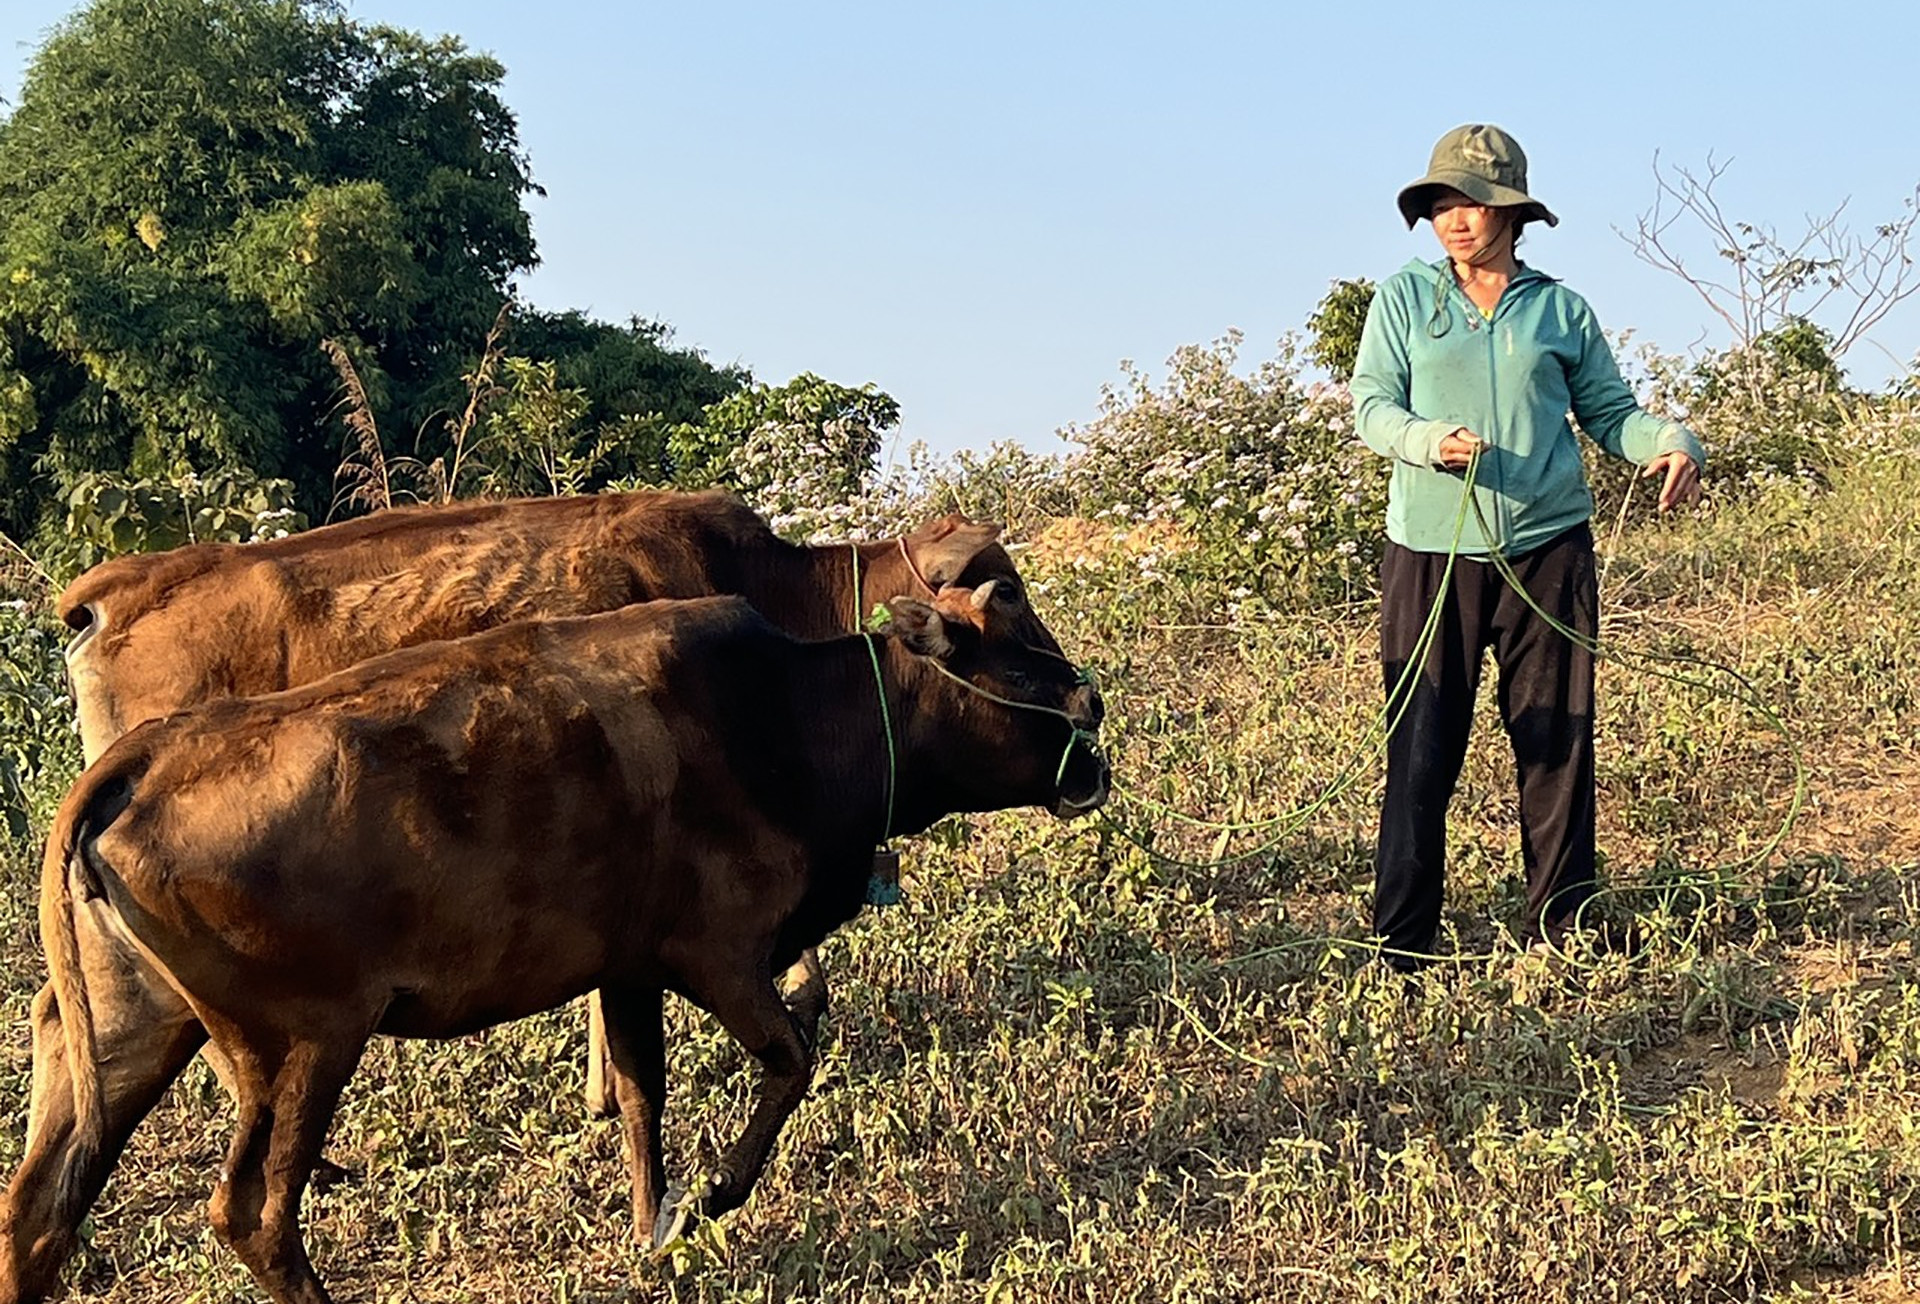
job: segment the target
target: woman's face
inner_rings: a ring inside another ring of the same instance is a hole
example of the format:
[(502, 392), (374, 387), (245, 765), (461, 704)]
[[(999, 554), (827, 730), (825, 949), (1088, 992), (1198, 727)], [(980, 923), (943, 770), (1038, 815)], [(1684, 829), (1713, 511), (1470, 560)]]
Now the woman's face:
[(1458, 191), (1444, 190), (1433, 201), (1430, 216), (1437, 237), (1448, 255), (1461, 263), (1473, 262), (1483, 252), (1497, 245), (1508, 227), (1508, 215), (1504, 210), (1479, 204)]

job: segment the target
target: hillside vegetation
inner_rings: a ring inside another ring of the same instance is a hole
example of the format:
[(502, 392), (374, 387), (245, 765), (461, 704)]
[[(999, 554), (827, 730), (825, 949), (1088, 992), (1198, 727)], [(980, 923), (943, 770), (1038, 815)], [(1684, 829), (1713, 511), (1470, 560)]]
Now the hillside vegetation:
[[(781, 500), (780, 440), (764, 439), (756, 500), (796, 533), (878, 529), (955, 506), (1008, 521), (1036, 602), (1063, 643), (1100, 674), (1120, 792), (1104, 819), (1064, 826), (1033, 812), (948, 821), (909, 846), (905, 904), (864, 914), (824, 948), (835, 996), (819, 1078), (749, 1206), (657, 1261), (628, 1243), (627, 1185), (614, 1124), (588, 1121), (580, 1104), (586, 1024), (574, 1008), (447, 1044), (376, 1043), (348, 1095), (329, 1149), (359, 1180), (308, 1197), (316, 1263), (341, 1298), (387, 1301), (614, 1301), (1894, 1300), (1920, 1287), (1910, 1204), (1920, 1177), (1920, 813), (1914, 711), (1920, 659), (1920, 417), (1899, 396), (1855, 396), (1768, 361), (1764, 390), (1731, 397), (1668, 361), (1662, 398), (1687, 411), (1716, 453), (1707, 508), (1668, 522), (1599, 468), (1607, 644), (1735, 667), (1787, 733), (1743, 703), (1735, 680), (1695, 663), (1696, 688), (1626, 664), (1603, 670), (1600, 773), (1606, 916), (1638, 921), (1637, 955), (1527, 955), (1510, 937), (1522, 900), (1510, 762), (1487, 709), (1456, 800), (1446, 959), (1409, 982), (1370, 964), (1365, 934), (1377, 773), (1368, 736), (1380, 698), (1370, 583), (1382, 469), (1350, 439), (1340, 394), (1303, 384), (1289, 355), (1244, 373), (1230, 341), (1178, 355), (1162, 387), (1131, 374), (1063, 458), (1011, 448), (898, 470), (850, 501)], [(140, 1132), (92, 1219), (72, 1298), (97, 1303), (256, 1298), (202, 1214), (230, 1124), (230, 1106), (197, 1064)], [(0, 626), (13, 678), (0, 687), (12, 829), (1, 860), (3, 1166), (17, 1162), (28, 1079), (27, 1004), (43, 973), (34, 929), (37, 837), (74, 764), (44, 579), (17, 558)], [(742, 1122), (755, 1071), (712, 1021), (682, 1006), (670, 1012), (669, 1166), (681, 1178), (698, 1172)]]

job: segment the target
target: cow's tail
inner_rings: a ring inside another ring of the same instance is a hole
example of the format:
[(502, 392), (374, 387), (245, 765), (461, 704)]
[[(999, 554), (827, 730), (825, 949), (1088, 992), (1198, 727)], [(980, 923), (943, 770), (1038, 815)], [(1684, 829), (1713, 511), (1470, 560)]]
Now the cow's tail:
[(56, 1194), (60, 1223), (78, 1223), (90, 1198), (88, 1175), (95, 1171), (104, 1142), (105, 1120), (95, 1027), (77, 935), (75, 891), (89, 899), (102, 895), (101, 885), (86, 861), (83, 842), (109, 823), (118, 810), (102, 811), (103, 797), (131, 792), (130, 766), (110, 762), (89, 768), (63, 802), (50, 835), (44, 858), (39, 922), (43, 947), (58, 1008), (74, 1108), (74, 1131)]

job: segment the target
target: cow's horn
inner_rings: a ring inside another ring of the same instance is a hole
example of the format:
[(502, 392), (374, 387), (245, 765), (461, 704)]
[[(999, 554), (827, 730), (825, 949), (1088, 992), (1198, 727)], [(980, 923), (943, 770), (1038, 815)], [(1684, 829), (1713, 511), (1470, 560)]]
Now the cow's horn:
[(973, 591), (970, 600), (971, 607), (977, 611), (984, 611), (998, 582), (996, 578), (989, 579)]

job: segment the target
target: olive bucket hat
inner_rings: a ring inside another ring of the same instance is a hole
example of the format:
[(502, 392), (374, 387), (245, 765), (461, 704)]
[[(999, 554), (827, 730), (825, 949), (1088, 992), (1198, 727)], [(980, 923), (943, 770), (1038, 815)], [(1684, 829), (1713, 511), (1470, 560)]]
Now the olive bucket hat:
[(1429, 216), (1436, 189), (1454, 189), (1477, 203), (1491, 207), (1520, 208), (1520, 217), (1556, 226), (1559, 219), (1540, 202), (1527, 195), (1527, 159), (1516, 139), (1496, 126), (1469, 123), (1447, 132), (1434, 146), (1427, 175), (1400, 190), (1397, 204), (1410, 229), (1420, 218)]

